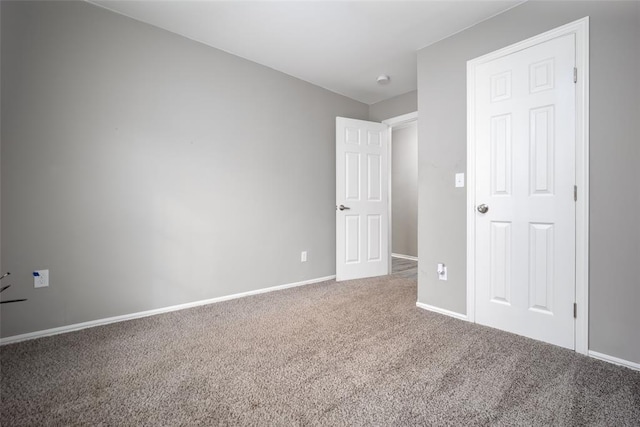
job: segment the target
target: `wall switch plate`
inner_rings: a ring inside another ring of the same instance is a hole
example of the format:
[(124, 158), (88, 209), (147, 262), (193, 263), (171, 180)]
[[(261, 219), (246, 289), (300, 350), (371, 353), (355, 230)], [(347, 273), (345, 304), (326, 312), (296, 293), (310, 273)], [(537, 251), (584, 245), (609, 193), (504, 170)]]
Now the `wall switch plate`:
[(49, 271), (48, 269), (46, 270), (38, 270), (33, 272), (34, 283), (34, 287), (37, 288), (44, 287), (48, 287), (49, 285)]
[(456, 173), (455, 178), (455, 187), (460, 188), (460, 187), (464, 187), (464, 173)]
[(441, 280), (447, 280), (447, 268), (445, 264), (443, 263), (438, 263), (437, 269), (438, 279)]
[(301, 254), (301, 259), (300, 257), (301, 262), (307, 262), (307, 251), (302, 251)]

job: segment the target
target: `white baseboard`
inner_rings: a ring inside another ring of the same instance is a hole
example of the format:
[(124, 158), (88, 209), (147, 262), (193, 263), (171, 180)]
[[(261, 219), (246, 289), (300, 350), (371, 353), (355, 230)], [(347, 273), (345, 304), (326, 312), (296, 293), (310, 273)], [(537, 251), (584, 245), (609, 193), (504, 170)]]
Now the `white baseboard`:
[(608, 362), (614, 364), (622, 366), (638, 371), (640, 371), (640, 364), (604, 354), (597, 352), (589, 350), (588, 352), (588, 356), (597, 359)]
[(336, 275), (328, 276), (304, 281), (281, 285), (240, 293), (209, 299), (140, 312), (100, 319), (79, 323), (38, 331), (18, 335), (0, 338), (0, 345), (8, 344), (42, 337), (55, 335), (103, 325), (118, 322), (151, 316), (220, 302), (279, 290), (322, 282), (335, 279)]
[[(629, 368), (633, 370), (640, 371), (640, 363), (633, 362), (623, 359), (590, 350), (588, 352), (588, 356), (597, 359), (610, 363)], [(419, 302), (416, 302), (416, 306), (423, 309), (445, 315), (463, 320), (468, 320), (467, 316), (465, 315)]]
[(423, 309), (441, 314), (458, 319), (467, 321), (468, 319), (466, 315), (451, 311), (433, 306), (427, 304), (416, 302), (416, 306)]
[(405, 259), (414, 261), (418, 261), (418, 257), (407, 255), (392, 253), (391, 256), (397, 258)]

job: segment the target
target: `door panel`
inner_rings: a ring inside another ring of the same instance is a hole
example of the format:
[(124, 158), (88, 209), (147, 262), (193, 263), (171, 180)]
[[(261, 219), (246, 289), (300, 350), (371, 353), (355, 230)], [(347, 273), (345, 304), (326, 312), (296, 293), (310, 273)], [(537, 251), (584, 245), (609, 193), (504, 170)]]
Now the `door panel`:
[(529, 308), (549, 314), (553, 315), (554, 273), (554, 224), (530, 224), (529, 249), (530, 258), (529, 263), (530, 268), (529, 273)]
[(360, 263), (360, 217), (356, 215), (344, 215), (345, 239), (345, 244), (346, 248), (345, 253), (344, 262), (348, 264)]
[(491, 181), (492, 195), (507, 195), (511, 194), (512, 180), (511, 131), (511, 115), (507, 114), (491, 118)]
[(367, 185), (368, 189), (367, 196), (367, 200), (371, 202), (380, 202), (382, 199), (382, 170), (381, 172), (382, 164), (382, 156), (378, 154), (367, 154), (367, 172), (368, 170)]
[(511, 223), (494, 221), (490, 223), (491, 229), (491, 237), (490, 254), (491, 268), (490, 273), (491, 295), (491, 301), (500, 303), (510, 305), (511, 301), (511, 245)]
[(549, 194), (553, 194), (555, 149), (554, 144), (554, 120), (555, 114), (553, 105), (532, 109), (530, 112), (530, 139), (531, 143), (529, 171), (531, 175), (529, 181), (531, 185), (530, 195)]
[[(388, 274), (389, 256), (388, 249), (388, 225), (389, 221), (388, 204), (389, 179), (388, 174), (388, 127), (384, 124), (337, 117), (336, 123), (336, 272), (337, 280), (343, 280), (383, 275)], [(342, 205), (344, 210), (337, 209)]]
[(376, 261), (382, 261), (382, 220), (381, 215), (371, 214), (367, 215), (368, 225), (367, 233), (368, 249), (368, 256), (367, 261), (371, 262)]
[(344, 175), (346, 180), (344, 188), (345, 188), (345, 200), (350, 201), (360, 201), (360, 154), (352, 152), (344, 152), (345, 159), (344, 163), (345, 171)]
[(575, 37), (572, 33), (476, 66), (475, 75), (474, 117), (476, 150), (475, 167), (476, 174), (475, 203), (489, 205), (487, 213), (475, 212), (475, 275), (476, 293), (475, 310), (476, 322), (569, 348), (574, 348), (574, 332), (573, 305), (575, 297), (575, 204), (573, 193), (575, 182), (575, 89), (573, 78), (575, 59)]

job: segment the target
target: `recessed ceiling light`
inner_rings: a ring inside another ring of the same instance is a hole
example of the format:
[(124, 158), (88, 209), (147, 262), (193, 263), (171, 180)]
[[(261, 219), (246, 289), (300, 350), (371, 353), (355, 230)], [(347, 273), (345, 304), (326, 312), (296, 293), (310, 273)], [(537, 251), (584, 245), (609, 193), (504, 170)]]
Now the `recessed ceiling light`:
[(379, 75), (377, 79), (377, 83), (381, 85), (385, 85), (389, 83), (390, 82), (390, 78), (388, 75), (382, 74), (380, 75)]

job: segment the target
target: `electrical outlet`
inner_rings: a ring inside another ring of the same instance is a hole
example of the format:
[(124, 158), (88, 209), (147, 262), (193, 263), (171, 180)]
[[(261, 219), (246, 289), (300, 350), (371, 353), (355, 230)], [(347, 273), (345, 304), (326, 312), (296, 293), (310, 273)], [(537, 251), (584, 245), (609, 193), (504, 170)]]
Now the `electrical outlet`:
[(307, 251), (302, 251), (301, 254), (301, 259), (300, 257), (301, 262), (307, 262)]
[(437, 269), (438, 279), (446, 281), (447, 279), (447, 268), (445, 264), (443, 263), (438, 263)]
[(48, 287), (49, 285), (49, 271), (48, 269), (46, 270), (38, 270), (33, 272), (34, 282), (34, 287), (37, 288), (44, 287)]

